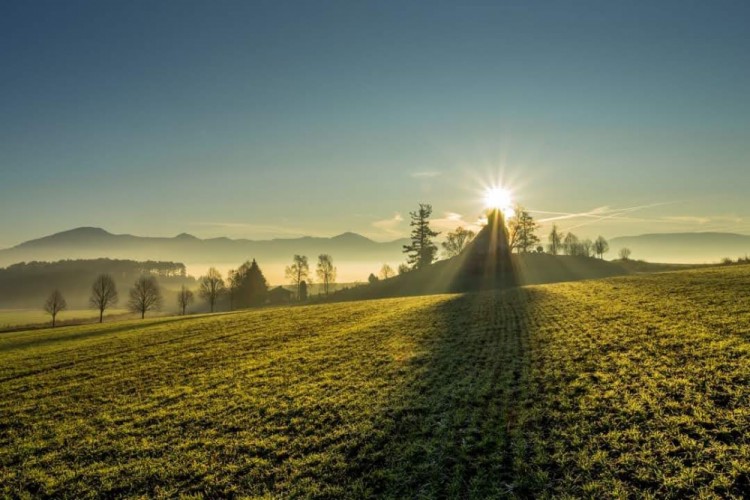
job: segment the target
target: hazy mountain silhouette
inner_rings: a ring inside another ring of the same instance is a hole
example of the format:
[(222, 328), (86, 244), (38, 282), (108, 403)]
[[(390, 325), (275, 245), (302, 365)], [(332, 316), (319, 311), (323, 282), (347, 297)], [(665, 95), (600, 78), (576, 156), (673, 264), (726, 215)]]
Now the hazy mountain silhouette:
[(689, 263), (712, 263), (719, 262), (723, 257), (738, 258), (750, 254), (750, 236), (731, 233), (701, 232), (703, 233), (665, 233), (647, 234), (636, 236), (614, 238), (610, 240), (610, 258), (615, 258), (619, 249), (626, 247), (631, 249), (632, 253), (631, 258), (646, 260), (650, 262)]
[(229, 263), (237, 265), (250, 258), (255, 258), (264, 265), (272, 265), (289, 262), (293, 254), (306, 254), (313, 260), (321, 253), (330, 253), (337, 261), (356, 261), (395, 262), (403, 259), (402, 246), (407, 240), (401, 239), (388, 242), (377, 242), (355, 233), (348, 232), (332, 237), (307, 237), (265, 240), (257, 240), (220, 238), (202, 239), (186, 233), (171, 237), (144, 237), (125, 234), (112, 234), (101, 228), (83, 227), (28, 241), (8, 249), (0, 250), (0, 267), (23, 261), (54, 261), (62, 259), (87, 259), (104, 257), (122, 259), (178, 261), (186, 264)]

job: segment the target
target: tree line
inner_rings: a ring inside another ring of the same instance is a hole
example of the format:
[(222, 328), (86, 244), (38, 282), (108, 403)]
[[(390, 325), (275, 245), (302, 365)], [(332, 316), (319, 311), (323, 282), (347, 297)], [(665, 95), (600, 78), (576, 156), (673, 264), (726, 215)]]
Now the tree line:
[[(595, 240), (581, 239), (572, 232), (564, 233), (555, 225), (547, 236), (548, 246), (544, 247), (538, 233), (540, 226), (534, 219), (530, 212), (520, 205), (516, 205), (512, 216), (508, 218), (506, 223), (510, 251), (517, 253), (548, 253), (552, 255), (566, 255), (580, 257), (596, 257), (603, 259), (610, 249), (608, 241), (602, 236), (598, 236)], [(404, 245), (403, 250), (406, 255), (406, 262), (398, 266), (398, 274), (425, 268), (438, 259), (438, 248), (434, 240), (440, 233), (431, 229), (430, 222), (432, 211), (432, 205), (420, 203), (418, 209), (410, 213), (410, 244)], [(446, 234), (446, 238), (441, 244), (444, 258), (454, 258), (466, 249), (477, 234), (460, 226)], [(387, 279), (396, 274), (388, 264), (384, 264), (378, 276), (371, 272), (368, 280), (371, 284), (383, 279)], [(624, 248), (619, 251), (619, 259), (628, 260), (631, 254), (630, 249)]]
[[(210, 312), (215, 312), (222, 301), (228, 302), (228, 310), (255, 307), (266, 304), (269, 299), (269, 286), (257, 262), (253, 259), (244, 263), (237, 268), (228, 271), (226, 277), (214, 267), (209, 268), (205, 275), (199, 277), (197, 291), (182, 283), (176, 298), (178, 311), (183, 315), (187, 314), (188, 310), (195, 302), (196, 296), (205, 301)], [(161, 310), (163, 303), (163, 294), (155, 275), (141, 275), (129, 289), (126, 307), (130, 312), (138, 313), (143, 319), (148, 312)], [(99, 312), (99, 322), (103, 322), (105, 312), (118, 304), (119, 296), (114, 277), (109, 273), (100, 273), (92, 283), (89, 299), (89, 306)], [(308, 257), (301, 255), (294, 255), (292, 264), (286, 268), (286, 277), (295, 290), (295, 298), (299, 301), (307, 300), (308, 294), (307, 290), (312, 281)], [(336, 281), (337, 270), (330, 255), (321, 253), (318, 257), (316, 273), (324, 294), (329, 295)], [(68, 308), (67, 302), (58, 287), (51, 292), (42, 308), (52, 317), (52, 327), (56, 326), (57, 315)]]

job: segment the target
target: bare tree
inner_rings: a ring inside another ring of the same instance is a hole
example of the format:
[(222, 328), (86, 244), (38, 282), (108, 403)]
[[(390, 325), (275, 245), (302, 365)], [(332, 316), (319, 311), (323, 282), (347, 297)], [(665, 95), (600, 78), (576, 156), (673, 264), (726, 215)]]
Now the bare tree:
[(580, 244), (579, 240), (577, 236), (570, 232), (564, 237), (563, 243), (563, 249), (566, 255), (576, 256), (580, 254)]
[(603, 259), (603, 255), (609, 251), (609, 245), (607, 241), (604, 237), (600, 236), (594, 241), (594, 251), (597, 256), (601, 259)]
[(446, 240), (442, 244), (446, 257), (451, 258), (459, 255), (468, 244), (474, 238), (475, 234), (473, 231), (465, 229), (459, 226), (453, 232), (449, 232), (446, 236)]
[(44, 309), (47, 313), (51, 315), (52, 319), (52, 327), (54, 328), (56, 325), (56, 317), (59, 312), (67, 308), (67, 303), (62, 295), (56, 288), (50, 295), (46, 301), (44, 305)]
[(185, 316), (187, 307), (194, 302), (194, 295), (192, 291), (183, 285), (177, 295), (177, 302), (183, 316), (184, 314)]
[(141, 319), (145, 318), (145, 313), (152, 310), (160, 310), (162, 303), (162, 299), (161, 292), (155, 277), (151, 276), (141, 276), (130, 290), (129, 297), (128, 308), (133, 312), (137, 312), (141, 314)]
[(563, 242), (564, 234), (558, 230), (557, 226), (553, 225), (552, 229), (548, 237), (549, 244), (548, 248), (550, 254), (554, 255), (558, 255), (563, 249)]
[(327, 254), (319, 254), (316, 273), (318, 278), (323, 286), (325, 294), (329, 295), (330, 285), (336, 281), (337, 270), (333, 265), (333, 261), (331, 256)]
[(379, 275), (381, 280), (385, 280), (395, 275), (393, 268), (386, 263), (381, 267)]
[(116, 304), (119, 298), (114, 280), (110, 274), (102, 274), (97, 277), (92, 286), (91, 294), (89, 301), (91, 307), (99, 311), (99, 322), (103, 323), (103, 315), (106, 309)]
[(301, 283), (307, 280), (306, 285), (309, 280), (309, 266), (307, 257), (300, 255), (294, 255), (292, 265), (286, 267), (285, 272), (286, 278), (290, 280), (291, 284), (297, 288), (297, 296), (298, 300), (303, 300), (302, 297)]
[(400, 263), (398, 267), (398, 274), (401, 275), (405, 274), (411, 271), (411, 268), (405, 263)]
[(227, 271), (226, 290), (229, 297), (229, 307), (230, 311), (234, 309), (237, 296), (239, 290), (241, 285), (242, 275), (242, 269), (237, 270), (231, 269)]
[(220, 272), (216, 268), (212, 267), (208, 270), (206, 275), (200, 278), (200, 286), (199, 295), (210, 304), (210, 312), (214, 312), (216, 302), (225, 289), (225, 284)]
[(619, 254), (620, 259), (625, 260), (629, 260), (631, 254), (631, 250), (628, 248), (624, 248), (620, 249)]
[(591, 257), (593, 256), (593, 252), (594, 244), (590, 239), (586, 239), (582, 241), (581, 240), (580, 246), (581, 244), (581, 254), (586, 257)]
[(535, 233), (539, 226), (527, 210), (520, 206), (516, 206), (514, 215), (508, 219), (509, 245), (511, 250), (515, 249), (519, 253), (527, 253), (533, 250), (539, 241), (538, 237)]

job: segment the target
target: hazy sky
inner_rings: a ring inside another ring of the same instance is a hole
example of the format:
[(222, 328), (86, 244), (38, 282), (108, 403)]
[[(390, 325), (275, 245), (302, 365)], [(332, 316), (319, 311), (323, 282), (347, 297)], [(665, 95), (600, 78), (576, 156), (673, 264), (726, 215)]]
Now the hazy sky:
[(350, 230), (382, 240), (408, 234), (408, 212), (420, 201), (433, 203), (438, 227), (474, 221), (482, 211), (482, 187), (501, 180), (540, 219), (592, 211), (594, 216), (559, 219), (560, 226), (583, 235), (613, 236), (663, 231), (722, 230), (750, 233), (750, 9), (748, 2), (567, 2), (357, 2), (15, 1), (0, 4), (0, 247), (80, 225), (99, 226), (118, 233), (263, 238), (304, 234), (331, 235)]

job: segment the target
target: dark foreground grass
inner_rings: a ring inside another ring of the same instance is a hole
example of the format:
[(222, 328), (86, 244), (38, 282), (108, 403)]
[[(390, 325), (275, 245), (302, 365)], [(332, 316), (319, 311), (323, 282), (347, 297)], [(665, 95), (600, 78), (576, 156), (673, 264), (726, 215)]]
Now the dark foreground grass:
[(510, 292), (410, 298), (258, 311), (183, 319), (166, 319), (64, 328), (54, 331), (0, 335), (0, 493), (12, 497), (162, 496), (431, 497), (579, 496), (596, 497), (743, 496), (750, 487), (750, 268), (736, 267), (534, 287)]

